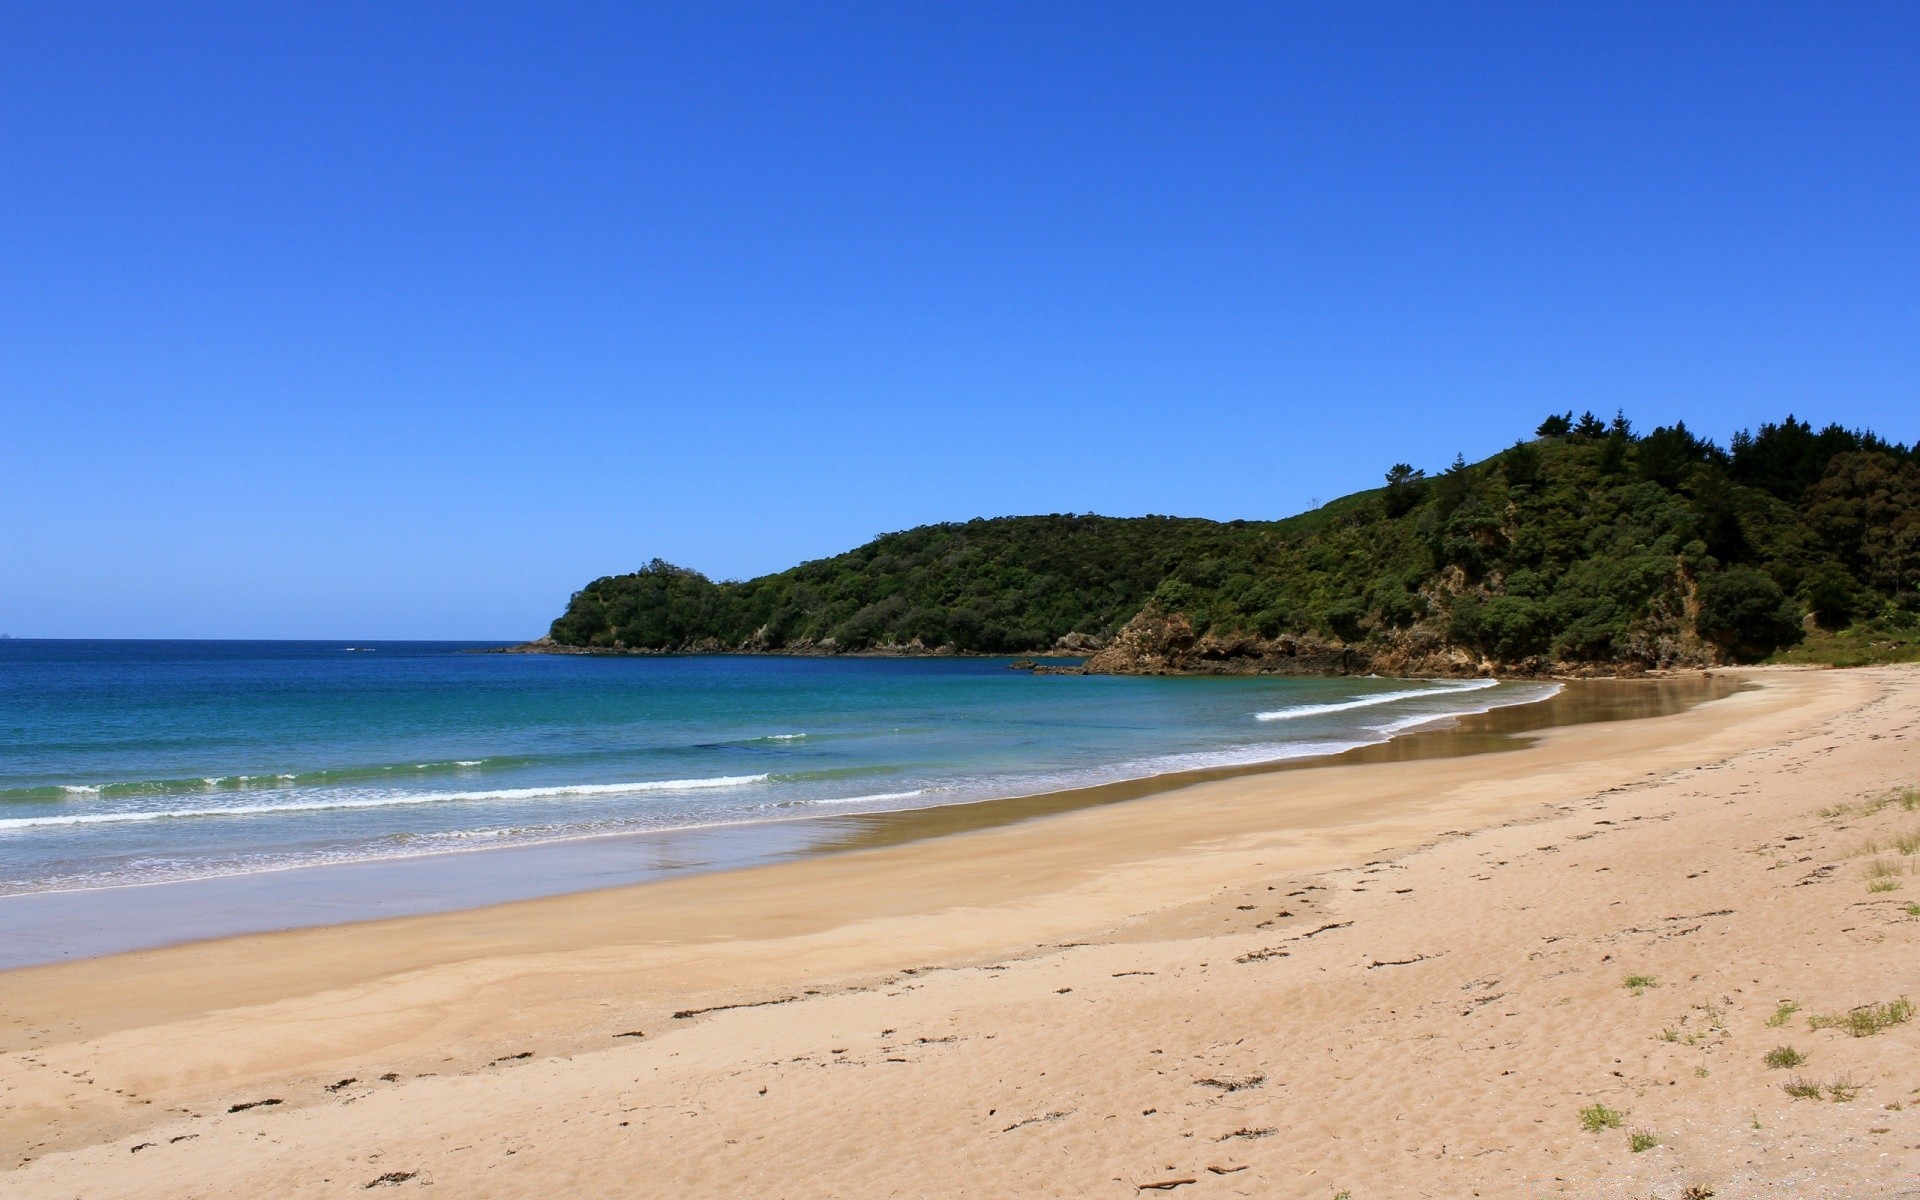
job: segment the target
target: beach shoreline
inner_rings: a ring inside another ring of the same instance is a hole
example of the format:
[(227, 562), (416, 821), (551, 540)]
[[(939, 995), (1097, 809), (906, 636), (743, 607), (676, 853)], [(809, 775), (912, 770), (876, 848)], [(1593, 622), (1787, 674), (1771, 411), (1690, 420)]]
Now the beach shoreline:
[(1651, 680), (1562, 680), (1550, 694), (1422, 720), (1342, 749), (1217, 766), (1187, 767), (1093, 784), (988, 799), (859, 812), (819, 812), (774, 820), (743, 821), (635, 832), (583, 834), (518, 845), (449, 849), (342, 863), (310, 864), (193, 879), (16, 893), (0, 898), (0, 971), (259, 933), (475, 909), (539, 898), (653, 883), (686, 875), (740, 870), (801, 857), (899, 844), (1145, 798), (1207, 782), (1322, 766), (1499, 752), (1522, 747), (1527, 734), (1563, 725), (1660, 715), (1724, 696), (1742, 686), (1733, 675), (1691, 671)]
[[(1281, 1099), (1279, 1030), (1229, 1039), (1227, 1011), (1256, 1001), (1289, 1013), (1288, 1038), (1351, 1038), (1313, 989), (1370, 985), (1377, 971), (1444, 959), (1453, 968), (1502, 953), (1465, 914), (1519, 914), (1564, 903), (1477, 873), (1469, 846), (1548, 837), (1555, 827), (1757, 770), (1752, 787), (1664, 819), (1700, 822), (1697, 844), (1711, 845), (1734, 810), (1769, 803), (1769, 770), (1726, 765), (1814, 753), (1808, 743), (1838, 739), (1823, 761), (1862, 792), (1914, 774), (1901, 727), (1920, 674), (1899, 670), (1732, 672), (1750, 687), (1666, 716), (1545, 728), (1504, 753), (1329, 763), (1201, 781), (1139, 799), (735, 871), (467, 911), (257, 935), (0, 973), (8, 1112), (0, 1121), (13, 1186), (23, 1195), (341, 1194), (374, 1179), (371, 1154), (469, 1194), (520, 1195), (591, 1186), (582, 1153), (611, 1170), (639, 1148), (627, 1129), (654, 1130), (648, 1169), (672, 1194), (891, 1194), (901, 1183), (858, 1149), (907, 1138), (933, 1194), (1132, 1194), (1147, 1167), (1119, 1161), (1128, 1154), (1175, 1160), (1182, 1120)], [(997, 1033), (961, 1033), (939, 1080), (903, 1086), (953, 1131), (944, 1142), (881, 1096), (849, 1097), (833, 1072), (778, 1068), (776, 1059), (909, 1070), (973, 1014), (997, 1011)], [(1258, 1194), (1330, 1195), (1294, 1185), (1331, 1143), (1300, 1146), (1277, 1132), (1249, 1139), (1208, 1185), (1267, 1183)], [(1207, 1027), (1190, 1052), (1262, 1083), (1220, 1089), (1132, 1061), (1117, 1083), (1115, 1047), (1172, 1038), (1170, 1020)], [(824, 1104), (848, 1124), (828, 1158), (862, 1163), (861, 1186), (814, 1170), (821, 1151), (788, 1144)], [(529, 1138), (526, 1147), (470, 1176), (451, 1145), (476, 1121)], [(1060, 1092), (1036, 1110), (1025, 1150), (1001, 1155), (997, 1094)], [(1606, 817), (1621, 879), (1670, 849), (1627, 845), (1654, 827)], [(740, 1107), (702, 1102), (700, 1133), (637, 1116), (734, 1087)], [(1419, 876), (1428, 922), (1396, 913), (1411, 902), (1367, 877), (1396, 871)], [(1341, 1148), (1351, 1181), (1391, 1181), (1406, 1165)], [(1616, 1164), (1569, 1151), (1557, 1127), (1550, 1148), (1590, 1183)], [(1521, 1194), (1522, 1179), (1460, 1171), (1487, 1195)], [(883, 1056), (861, 1023), (904, 1035), (923, 1039)], [(1059, 1138), (1074, 1139), (1071, 1166), (1036, 1175)], [(633, 1101), (623, 1124), (597, 1117), (615, 1092)], [(1080, 992), (1068, 1036), (1047, 1012)], [(560, 1129), (563, 1093), (593, 1128)], [(1256, 1151), (1286, 1147), (1287, 1169), (1260, 1163)], [(1163, 1105), (1114, 1098), (1167, 1087)], [(1353, 927), (1382, 929), (1353, 957)], [(1535, 936), (1494, 939), (1523, 957)], [(1299, 969), (1325, 952), (1327, 981)], [(1268, 1039), (1265, 1055), (1219, 1048)], [(780, 1175), (780, 1149), (809, 1163)], [(1698, 889), (1689, 874), (1658, 898)], [(264, 1130), (279, 1149), (244, 1150)], [(1642, 887), (1616, 904), (1656, 903)], [(1237, 975), (1193, 992), (1229, 964)], [(1403, 1022), (1383, 1011), (1378, 1037)]]
[[(782, 817), (744, 817), (634, 831), (575, 833), (503, 845), (476, 844), (340, 861), (256, 868), (188, 878), (32, 890), (0, 895), (0, 971), (254, 933), (472, 909), (536, 898), (650, 883), (690, 874), (739, 869), (860, 846), (891, 844), (1126, 800), (1215, 779), (1348, 759), (1339, 756), (1403, 741), (1391, 754), (1440, 755), (1501, 749), (1503, 736), (1538, 727), (1694, 704), (1733, 685), (1709, 676), (1668, 683), (1626, 706), (1608, 698), (1606, 685), (1575, 684), (1594, 693), (1590, 701), (1537, 705), (1560, 694), (1558, 690), (1539, 700), (1489, 695), (1489, 706), (1379, 731), (1353, 730), (1347, 747), (1289, 753), (1229, 765), (1181, 766), (1094, 783), (980, 799), (964, 798), (904, 808), (824, 808)], [(1429, 727), (1451, 731), (1437, 738), (1423, 734)], [(1634, 685), (1624, 690), (1637, 698), (1648, 690)], [(1493, 720), (1487, 714), (1509, 709), (1515, 713)]]

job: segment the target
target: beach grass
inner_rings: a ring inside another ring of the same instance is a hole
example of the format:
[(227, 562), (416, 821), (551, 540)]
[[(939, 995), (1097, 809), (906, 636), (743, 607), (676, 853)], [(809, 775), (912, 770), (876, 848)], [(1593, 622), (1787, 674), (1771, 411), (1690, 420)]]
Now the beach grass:
[(1771, 1069), (1784, 1069), (1798, 1066), (1806, 1062), (1806, 1056), (1793, 1047), (1782, 1045), (1767, 1052), (1764, 1056), (1765, 1065)]
[(1893, 859), (1877, 858), (1867, 864), (1864, 872), (1869, 893), (1887, 892), (1899, 889), (1902, 885), (1901, 877), (1908, 872), (1905, 864)]
[(1920, 630), (1879, 627), (1878, 622), (1866, 622), (1838, 631), (1815, 630), (1796, 646), (1776, 653), (1766, 661), (1773, 663), (1851, 667), (1920, 661)]
[(1810, 1027), (1815, 1030), (1838, 1028), (1857, 1038), (1872, 1036), (1911, 1019), (1914, 1012), (1914, 1005), (1908, 998), (1902, 997), (1893, 1001), (1856, 1007), (1843, 1014), (1814, 1015), (1809, 1019)]
[(1598, 1132), (1608, 1129), (1621, 1127), (1627, 1114), (1624, 1110), (1612, 1109), (1600, 1101), (1579, 1110), (1578, 1117), (1583, 1129), (1589, 1132)]

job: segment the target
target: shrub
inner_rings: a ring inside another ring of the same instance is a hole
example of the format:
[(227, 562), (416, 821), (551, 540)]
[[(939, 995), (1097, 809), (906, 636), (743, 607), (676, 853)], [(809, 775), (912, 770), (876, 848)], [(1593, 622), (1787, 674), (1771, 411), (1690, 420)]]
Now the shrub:
[(1630, 1150), (1634, 1153), (1640, 1153), (1658, 1146), (1660, 1142), (1656, 1136), (1646, 1130), (1638, 1130), (1631, 1133), (1628, 1140)]
[(1531, 487), (1539, 483), (1542, 477), (1543, 457), (1539, 448), (1521, 441), (1505, 452), (1501, 459), (1502, 472), (1511, 486)]

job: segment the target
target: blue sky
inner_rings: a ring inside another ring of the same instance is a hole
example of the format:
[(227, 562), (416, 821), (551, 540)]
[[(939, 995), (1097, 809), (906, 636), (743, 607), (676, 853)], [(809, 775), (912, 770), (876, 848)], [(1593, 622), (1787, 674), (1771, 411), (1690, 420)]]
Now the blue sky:
[(0, 630), (17, 636), (514, 637), (537, 635), (577, 585), (660, 556), (726, 578), (763, 573), (925, 521), (1059, 510), (1271, 518), (1373, 483), (1397, 459), (1433, 468), (1507, 445), (1552, 409), (1625, 410), (1643, 427), (1680, 418), (1718, 437), (1787, 412), (1920, 437), (1920, 9), (1912, 5), (474, 5), (65, 5), (0, 8)]

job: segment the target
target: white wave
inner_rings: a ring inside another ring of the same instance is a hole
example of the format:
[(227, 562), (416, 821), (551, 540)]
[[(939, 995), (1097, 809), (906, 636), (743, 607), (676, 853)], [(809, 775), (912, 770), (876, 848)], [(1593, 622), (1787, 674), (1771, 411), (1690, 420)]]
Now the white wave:
[(1348, 711), (1406, 700), (1426, 698), (1453, 692), (1473, 691), (1497, 685), (1499, 681), (1492, 679), (1474, 679), (1465, 681), (1440, 684), (1417, 690), (1405, 690), (1369, 694), (1339, 702), (1296, 706), (1253, 714), (1256, 719), (1264, 721), (1281, 721)]
[(1251, 766), (1340, 753), (1379, 740), (1369, 735), (1333, 741), (1257, 744), (1165, 755), (1125, 762), (1090, 773), (1086, 781), (1071, 786), (1085, 786), (1223, 767)]
[(771, 741), (793, 741), (806, 739), (809, 735), (803, 732), (798, 733), (791, 733), (771, 735), (767, 735), (759, 740)]
[(1539, 685), (1516, 685), (1527, 689), (1524, 693), (1510, 695), (1504, 703), (1457, 710), (1418, 713), (1390, 720), (1386, 724), (1368, 726), (1373, 731), (1390, 737), (1426, 724), (1465, 716), (1476, 715), (1498, 708), (1536, 702), (1550, 698), (1563, 690), (1562, 685), (1556, 683)]
[(264, 815), (376, 808), (461, 801), (520, 800), (570, 796), (629, 794), (662, 791), (682, 791), (737, 787), (767, 782), (768, 774), (691, 779), (523, 788), (465, 792), (417, 793), (357, 798), (336, 798), (278, 804), (240, 805), (183, 809), (137, 810), (0, 820), (0, 831), (43, 826), (71, 826), (143, 822), (172, 819)]
[(926, 794), (928, 789), (922, 788), (905, 791), (834, 798), (814, 799), (801, 802), (811, 805), (846, 805), (871, 802), (882, 802), (915, 798)]

